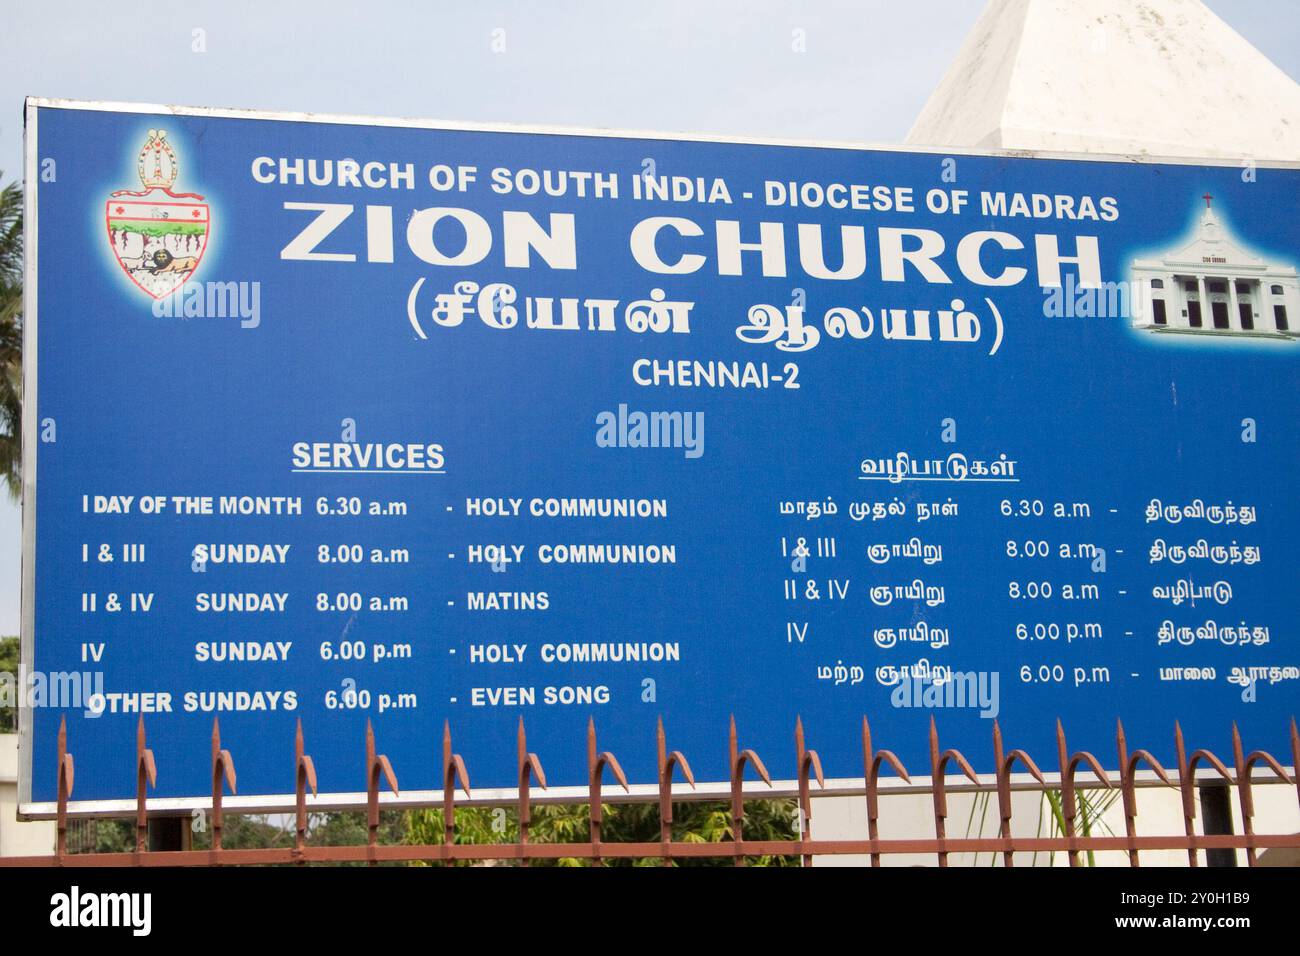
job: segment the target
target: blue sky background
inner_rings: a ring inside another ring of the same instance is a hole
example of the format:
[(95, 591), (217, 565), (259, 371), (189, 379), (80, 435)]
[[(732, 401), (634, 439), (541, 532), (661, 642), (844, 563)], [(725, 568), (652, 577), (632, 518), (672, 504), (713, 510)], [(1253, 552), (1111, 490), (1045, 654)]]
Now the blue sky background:
[[(385, 2), (188, 2), (145, 16), (146, 6), (98, 2), (22, 4), (7, 0), (0, 18), (0, 166), (6, 180), (20, 175), (23, 96), (28, 95), (380, 115), (823, 139), (887, 144), (900, 142), (984, 6), (977, 0), (858, 0), (854, 2), (657, 0), (653, 2)], [(1209, 0), (1209, 6), (1293, 77), (1300, 76), (1300, 23), (1295, 0)], [(18, 633), (21, 514), (8, 501), (0, 503), (0, 634)], [(792, 51), (792, 30), (804, 30), (806, 53)], [(204, 30), (205, 53), (194, 52), (194, 29)]]

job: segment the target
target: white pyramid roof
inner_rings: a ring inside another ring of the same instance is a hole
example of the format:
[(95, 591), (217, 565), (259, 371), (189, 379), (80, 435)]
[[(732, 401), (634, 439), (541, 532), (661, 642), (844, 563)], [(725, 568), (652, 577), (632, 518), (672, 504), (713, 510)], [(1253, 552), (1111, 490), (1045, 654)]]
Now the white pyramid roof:
[(1300, 160), (1300, 86), (1206, 7), (1200, 0), (991, 0), (906, 139), (915, 145), (1284, 160)]

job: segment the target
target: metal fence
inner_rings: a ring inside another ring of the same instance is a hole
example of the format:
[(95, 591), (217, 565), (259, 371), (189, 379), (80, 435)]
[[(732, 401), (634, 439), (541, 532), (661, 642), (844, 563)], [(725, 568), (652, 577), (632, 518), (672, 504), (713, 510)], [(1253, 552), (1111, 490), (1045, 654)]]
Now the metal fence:
[[(1037, 763), (1023, 749), (1007, 749), (996, 721), (991, 735), (996, 779), (981, 781), (962, 752), (942, 746), (934, 719), (930, 721), (928, 781), (920, 790), (933, 798), (934, 837), (907, 839), (880, 838), (881, 798), (893, 791), (880, 785), (887, 771), (911, 785), (911, 773), (891, 750), (876, 748), (866, 716), (861, 722), (862, 792), (868, 814), (864, 839), (818, 840), (812, 836), (812, 792), (825, 782), (818, 753), (807, 745), (801, 721), (796, 720), (794, 736), (801, 838), (786, 840), (745, 840), (745, 801), (763, 798), (744, 787), (747, 772), (771, 785), (771, 778), (757, 752), (739, 746), (735, 720), (730, 723), (730, 840), (703, 843), (672, 840), (673, 802), (689, 799), (696, 782), (685, 754), (669, 748), (662, 719), (656, 733), (660, 840), (653, 842), (608, 842), (602, 839), (603, 807), (608, 803), (603, 790), (606, 772), (627, 792), (628, 781), (614, 753), (598, 749), (594, 721), (588, 724), (587, 740), (589, 841), (541, 844), (530, 840), (533, 787), (547, 788), (541, 759), (528, 746), (522, 717), (516, 734), (519, 838), (511, 843), (474, 844), (456, 843), (457, 790), (471, 797), (469, 773), (462, 756), (454, 751), (450, 727), (444, 726), (441, 760), (443, 843), (416, 845), (379, 845), (381, 788), (398, 793), (398, 779), (388, 757), (378, 752), (374, 732), (368, 721), (365, 736), (367, 843), (353, 846), (308, 846), (308, 792), (317, 793), (316, 767), (305, 749), (301, 720), (295, 734), (296, 837), (292, 848), (226, 849), (222, 846), (223, 794), (236, 789), (235, 758), (222, 745), (216, 720), (211, 740), (211, 849), (150, 851), (148, 790), (156, 783), (157, 766), (140, 718), (136, 742), (136, 850), (116, 853), (68, 853), (69, 804), (74, 784), (74, 762), (64, 721), (57, 737), (57, 843), (53, 855), (0, 858), (0, 866), (209, 866), (266, 864), (495, 861), (518, 861), (576, 858), (600, 865), (604, 860), (657, 858), (664, 864), (699, 858), (731, 858), (737, 866), (754, 857), (797, 856), (807, 865), (815, 855), (864, 855), (877, 867), (887, 854), (932, 854), (941, 868), (957, 853), (1000, 853), (1004, 866), (1013, 866), (1015, 852), (1066, 853), (1071, 866), (1079, 866), (1083, 852), (1122, 851), (1136, 868), (1143, 850), (1183, 850), (1191, 867), (1199, 866), (1198, 852), (1243, 849), (1250, 866), (1257, 864), (1259, 850), (1300, 847), (1300, 833), (1256, 834), (1253, 788), (1264, 781), (1293, 786), (1300, 801), (1300, 784), (1274, 756), (1261, 750), (1247, 752), (1234, 723), (1230, 766), (1208, 749), (1188, 750), (1178, 723), (1174, 728), (1177, 767), (1167, 770), (1145, 749), (1130, 749), (1122, 724), (1116, 723), (1116, 771), (1108, 773), (1094, 753), (1070, 750), (1060, 720), (1056, 724), (1055, 781), (1049, 782)], [(961, 789), (997, 795), (999, 836), (947, 837), (949, 778), (955, 771), (970, 781)], [(1012, 775), (1017, 765), (1035, 782), (1014, 789), (1059, 793), (1063, 826), (1058, 836), (1015, 836), (1012, 832)], [(1184, 830), (1182, 834), (1138, 835), (1138, 776), (1144, 764), (1158, 784), (1180, 791)], [(1198, 775), (1220, 778), (1239, 803), (1242, 834), (1196, 833)], [(1103, 836), (1079, 832), (1080, 792), (1119, 787), (1126, 834)], [(1300, 765), (1300, 736), (1294, 717), (1289, 728), (1292, 769)]]

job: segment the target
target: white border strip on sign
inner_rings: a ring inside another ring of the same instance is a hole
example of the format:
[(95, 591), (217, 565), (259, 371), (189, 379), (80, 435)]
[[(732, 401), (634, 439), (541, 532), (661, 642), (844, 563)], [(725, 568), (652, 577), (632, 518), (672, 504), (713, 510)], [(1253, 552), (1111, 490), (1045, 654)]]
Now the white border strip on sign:
[[(25, 101), (23, 422), (23, 479), (21, 660), (31, 662), (34, 648), (36, 483), (38, 438), (37, 417), (37, 338), (38, 115), (41, 108), (419, 129), (831, 149), (852, 151), (1144, 164), (1242, 167), (1246, 159), (982, 149), (956, 147), (878, 145), (831, 141), (516, 124), (496, 124), (401, 118), (29, 97)], [(19, 708), (19, 819), (43, 819), (55, 816), (55, 802), (32, 803), (33, 731), (30, 710)], [(246, 797), (226, 796), (222, 805), (233, 812), (279, 812), (295, 808), (293, 793)], [(137, 808), (134, 800), (71, 801), (68, 812), (84, 816), (130, 814)], [(366, 806), (365, 793), (327, 793), (308, 798), (309, 809), (351, 809)], [(146, 806), (152, 812), (182, 812), (211, 807), (211, 796), (149, 799)], [(409, 791), (399, 797), (380, 795), (383, 806), (411, 808), (440, 804), (442, 791)], [(746, 782), (745, 791), (757, 797), (790, 797), (798, 794), (798, 781), (775, 781), (771, 788)], [(459, 805), (507, 803), (519, 799), (517, 789), (475, 790), (473, 800), (457, 800)], [(700, 783), (697, 790), (686, 792), (675, 784), (676, 798), (723, 799), (731, 793), (727, 783)], [(860, 779), (831, 779), (816, 794), (852, 796), (864, 793)], [(536, 792), (536, 803), (578, 799), (588, 796), (585, 786)], [(881, 779), (881, 791), (928, 793), (929, 778), (917, 775), (913, 787), (887, 777)], [(1250, 161), (1257, 168), (1300, 169), (1300, 162), (1268, 160)], [(654, 785), (633, 785), (630, 798), (647, 801), (658, 796)], [(1014, 786), (1028, 787), (1035, 782), (1026, 773), (1012, 776)], [(1159, 784), (1153, 773), (1136, 774), (1138, 784)], [(950, 784), (948, 792), (960, 792), (962, 784)], [(993, 775), (980, 775), (983, 783), (995, 782)], [(1049, 783), (1060, 776), (1048, 773)]]
[[(37, 305), (38, 205), (37, 104), (29, 97), (24, 109), (24, 244), (22, 406), (22, 520), (20, 661), (30, 669), (34, 651), (35, 580), (36, 463), (38, 441), (37, 426)], [(30, 709), (23, 705), (26, 695), (19, 693), (18, 813), (21, 819), (32, 798), (33, 722)]]

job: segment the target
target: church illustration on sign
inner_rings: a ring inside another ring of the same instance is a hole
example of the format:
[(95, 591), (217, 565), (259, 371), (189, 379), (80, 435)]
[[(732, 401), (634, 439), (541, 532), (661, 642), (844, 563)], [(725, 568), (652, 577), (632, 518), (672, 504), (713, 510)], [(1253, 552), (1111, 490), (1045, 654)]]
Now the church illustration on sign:
[(1300, 339), (1300, 278), (1295, 267), (1268, 263), (1239, 244), (1224, 226), (1213, 208), (1213, 195), (1202, 196), (1206, 205), (1192, 242), (1157, 258), (1133, 260), (1131, 268), (1136, 294), (1141, 297), (1141, 309), (1135, 310), (1134, 327), (1148, 331), (1227, 336), (1254, 336)]

